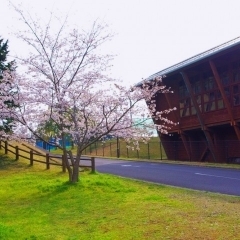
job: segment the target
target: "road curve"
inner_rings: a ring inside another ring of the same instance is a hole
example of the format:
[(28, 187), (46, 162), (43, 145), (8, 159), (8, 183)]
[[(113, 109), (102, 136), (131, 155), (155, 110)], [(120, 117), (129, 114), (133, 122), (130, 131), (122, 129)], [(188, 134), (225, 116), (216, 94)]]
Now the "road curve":
[(211, 167), (193, 166), (177, 164), (158, 163), (152, 162), (125, 161), (121, 160), (110, 160), (106, 159), (96, 158), (96, 168), (98, 172), (108, 173), (125, 177), (135, 179), (147, 181), (160, 184), (163, 184), (191, 189), (218, 193), (231, 195), (240, 196), (240, 170), (236, 169), (223, 168)]

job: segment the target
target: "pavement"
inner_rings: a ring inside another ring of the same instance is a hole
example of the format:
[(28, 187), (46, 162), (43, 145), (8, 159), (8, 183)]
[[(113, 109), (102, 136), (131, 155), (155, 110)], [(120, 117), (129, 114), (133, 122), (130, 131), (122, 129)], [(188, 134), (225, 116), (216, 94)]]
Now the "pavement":
[(96, 158), (96, 168), (98, 172), (107, 173), (129, 178), (150, 182), (191, 189), (237, 196), (240, 196), (240, 169), (225, 168), (219, 167), (196, 166), (183, 164), (174, 164), (151, 162), (135, 161), (115, 160)]

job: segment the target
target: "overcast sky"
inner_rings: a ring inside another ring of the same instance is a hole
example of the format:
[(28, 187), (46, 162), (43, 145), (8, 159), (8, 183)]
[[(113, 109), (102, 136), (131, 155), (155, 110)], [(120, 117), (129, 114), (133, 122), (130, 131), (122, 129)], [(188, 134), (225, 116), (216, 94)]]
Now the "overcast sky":
[[(13, 4), (23, 3), (24, 8), (30, 9), (31, 13), (37, 13), (43, 20), (46, 16), (45, 13), (53, 10), (56, 14), (58, 10), (64, 14), (68, 12), (71, 20), (81, 28), (88, 26), (95, 20), (98, 19), (107, 23), (110, 31), (115, 33), (115, 36), (111, 42), (106, 45), (109, 52), (117, 55), (114, 61), (114, 67), (110, 73), (113, 77), (122, 79), (124, 82), (134, 84), (155, 73), (188, 58), (239, 36), (240, 36), (240, 0), (12, 0)], [(16, 17), (14, 10), (9, 7), (8, 0), (0, 0), (1, 4), (0, 11), (1, 20), (0, 35), (5, 39), (9, 39), (9, 48), (12, 53), (17, 52), (21, 50), (21, 43), (16, 40), (11, 33), (20, 30), (22, 27)]]

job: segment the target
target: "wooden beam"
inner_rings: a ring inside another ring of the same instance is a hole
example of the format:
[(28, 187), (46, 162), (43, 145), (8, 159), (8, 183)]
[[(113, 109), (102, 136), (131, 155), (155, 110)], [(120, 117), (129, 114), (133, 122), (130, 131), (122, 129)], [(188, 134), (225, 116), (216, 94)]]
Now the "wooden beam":
[(215, 162), (217, 161), (216, 157), (215, 148), (213, 143), (212, 138), (204, 123), (203, 117), (195, 97), (193, 92), (191, 86), (188, 76), (185, 72), (180, 72), (180, 74), (181, 74), (185, 84), (189, 93), (194, 106), (196, 110), (197, 116), (202, 129), (205, 135), (209, 149), (212, 155)]
[(204, 162), (204, 158), (207, 153), (208, 149), (209, 149), (208, 146), (206, 146), (200, 158), (201, 163), (203, 160)]
[[(186, 136), (180, 127), (180, 124), (178, 124), (178, 131), (181, 137), (186, 151), (189, 159), (191, 162), (191, 153), (188, 145), (186, 140)], [(170, 93), (164, 93), (164, 95), (168, 104), (168, 107), (172, 109), (175, 106), (173, 106), (168, 94)], [(179, 122), (179, 118), (176, 111), (174, 111), (174, 115), (176, 123), (177, 122)], [(162, 86), (165, 84), (161, 83)]]
[(240, 132), (238, 127), (236, 123), (232, 112), (231, 105), (225, 93), (223, 85), (222, 85), (220, 77), (215, 64), (212, 60), (209, 60), (209, 63), (214, 76), (219, 89), (221, 94), (223, 98), (224, 103), (227, 109), (230, 120), (230, 125), (233, 126), (234, 129), (237, 136), (238, 140), (240, 140)]
[(191, 160), (191, 150), (188, 143), (187, 144), (186, 134), (185, 133), (181, 131), (180, 134), (181, 137), (186, 151), (189, 159), (190, 162)]

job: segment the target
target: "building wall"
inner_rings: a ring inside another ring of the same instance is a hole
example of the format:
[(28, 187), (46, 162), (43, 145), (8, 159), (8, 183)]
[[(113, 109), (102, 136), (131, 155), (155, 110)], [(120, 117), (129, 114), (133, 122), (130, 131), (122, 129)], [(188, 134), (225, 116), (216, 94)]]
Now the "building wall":
[(167, 117), (174, 122), (179, 122), (178, 126), (173, 126), (169, 131), (169, 135), (163, 135), (159, 133), (162, 142), (169, 159), (191, 160), (200, 161), (225, 162), (232, 158), (240, 158), (240, 144), (239, 146), (240, 135), (239, 129), (240, 115), (240, 46), (231, 49), (224, 53), (219, 54), (191, 66), (187, 67), (169, 75), (163, 79), (163, 84), (172, 89), (175, 93), (161, 94), (157, 95), (157, 108), (161, 110), (174, 107), (178, 107), (176, 111)]

